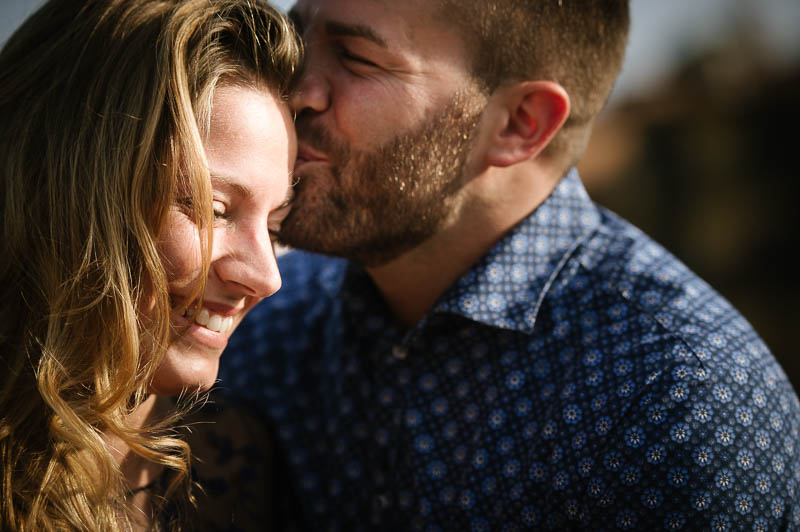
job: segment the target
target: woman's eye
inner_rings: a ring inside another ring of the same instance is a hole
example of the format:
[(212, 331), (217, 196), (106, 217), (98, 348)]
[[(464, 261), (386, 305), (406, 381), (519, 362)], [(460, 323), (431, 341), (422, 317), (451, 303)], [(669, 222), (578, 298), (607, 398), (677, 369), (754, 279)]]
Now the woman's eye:
[(226, 209), (225, 204), (219, 201), (213, 201), (212, 205), (213, 213), (215, 218), (224, 218), (226, 214)]

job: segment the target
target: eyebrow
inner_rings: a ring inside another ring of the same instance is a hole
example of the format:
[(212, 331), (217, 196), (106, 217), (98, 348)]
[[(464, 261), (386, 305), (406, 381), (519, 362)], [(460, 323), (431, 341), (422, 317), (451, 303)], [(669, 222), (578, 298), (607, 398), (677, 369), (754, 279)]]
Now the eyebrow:
[[(369, 27), (361, 24), (350, 24), (334, 21), (327, 21), (325, 24), (325, 30), (327, 34), (340, 37), (356, 37), (368, 40), (384, 48), (388, 48), (387, 42)], [(296, 5), (289, 10), (288, 16), (293, 23), (300, 34), (304, 27), (302, 18)]]
[(334, 21), (328, 21), (325, 25), (326, 33), (333, 36), (344, 37), (354, 37), (366, 39), (384, 48), (388, 47), (385, 40), (373, 31), (370, 27), (358, 24), (347, 24)]
[[(252, 199), (253, 193), (250, 188), (243, 186), (235, 181), (234, 179), (228, 176), (217, 174), (211, 174), (210, 178), (212, 182), (223, 188), (228, 188), (241, 198), (245, 200)], [(277, 210), (289, 206), (294, 201), (295, 195), (294, 186), (289, 186), (285, 197), (282, 203), (273, 210)]]
[(228, 176), (217, 174), (211, 174), (210, 176), (212, 183), (225, 188), (231, 189), (235, 194), (244, 199), (250, 199), (253, 195), (252, 191), (248, 188), (238, 183), (232, 178)]

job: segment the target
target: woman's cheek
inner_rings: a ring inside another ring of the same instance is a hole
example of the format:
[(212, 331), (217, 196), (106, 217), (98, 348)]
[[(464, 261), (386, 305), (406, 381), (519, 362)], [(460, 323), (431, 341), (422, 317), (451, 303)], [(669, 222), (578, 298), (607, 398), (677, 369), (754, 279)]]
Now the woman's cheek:
[(173, 210), (170, 214), (164, 229), (163, 235), (159, 241), (159, 250), (171, 287), (173, 284), (184, 285), (196, 281), (196, 277), (202, 269), (202, 260), (200, 252), (199, 235), (196, 227), (183, 213)]

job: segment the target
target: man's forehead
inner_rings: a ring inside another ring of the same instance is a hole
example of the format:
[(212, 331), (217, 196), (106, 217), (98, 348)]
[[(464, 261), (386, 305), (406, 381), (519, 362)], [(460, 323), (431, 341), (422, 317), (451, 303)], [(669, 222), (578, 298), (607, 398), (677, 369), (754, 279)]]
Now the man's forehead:
[(313, 4), (318, 6), (349, 5), (356, 8), (370, 4), (381, 7), (389, 8), (399, 5), (404, 5), (413, 9), (419, 10), (423, 10), (428, 6), (438, 5), (437, 0), (345, 0), (297, 0), (292, 8), (293, 9), (299, 6), (309, 6)]
[(433, 12), (431, 6), (436, 5), (435, 1), (425, 2), (418, 0), (298, 0), (291, 10), (304, 18), (316, 16), (322, 16), (327, 18), (344, 19), (356, 18), (362, 21), (374, 21), (377, 25), (378, 21), (375, 17), (393, 17), (395, 22), (419, 23), (428, 19), (428, 15)]
[(369, 28), (372, 33), (393, 45), (398, 45), (404, 42), (416, 42), (418, 37), (436, 35), (441, 31), (448, 32), (449, 28), (440, 25), (441, 19), (433, 16), (434, 6), (439, 4), (434, 0), (423, 1), (419, 0), (298, 0), (291, 12), (292, 17), (298, 19), (307, 30), (310, 24), (326, 26), (340, 27), (344, 25), (363, 28)]

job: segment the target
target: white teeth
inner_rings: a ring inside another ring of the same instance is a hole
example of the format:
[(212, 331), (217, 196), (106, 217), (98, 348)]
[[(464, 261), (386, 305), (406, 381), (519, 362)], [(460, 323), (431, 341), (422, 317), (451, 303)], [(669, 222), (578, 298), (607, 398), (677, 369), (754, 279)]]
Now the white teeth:
[(211, 316), (206, 326), (209, 329), (218, 332), (220, 332), (223, 319), (221, 316), (215, 314)]
[(233, 317), (223, 317), (219, 315), (210, 313), (207, 309), (203, 308), (197, 314), (195, 318), (195, 322), (213, 331), (227, 333), (232, 329), (233, 323)]
[(208, 326), (210, 319), (210, 312), (205, 309), (201, 309), (195, 318), (195, 321), (201, 325)]

